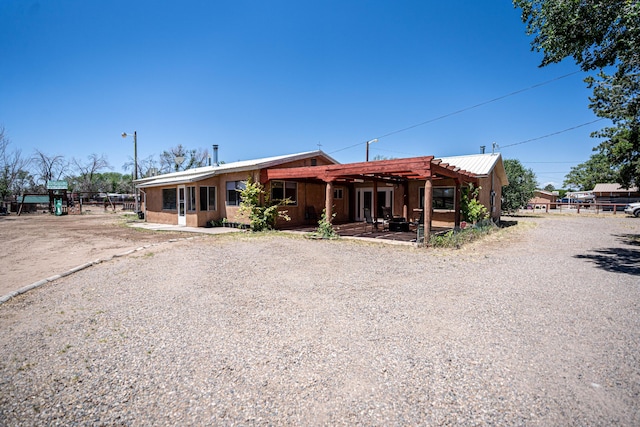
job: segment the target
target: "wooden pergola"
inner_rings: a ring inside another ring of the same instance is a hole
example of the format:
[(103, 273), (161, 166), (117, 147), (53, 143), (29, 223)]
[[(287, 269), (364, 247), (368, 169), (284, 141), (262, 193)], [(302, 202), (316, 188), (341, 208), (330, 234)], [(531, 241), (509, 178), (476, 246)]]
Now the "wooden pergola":
[(419, 157), (344, 164), (336, 164), (317, 166), (263, 169), (261, 173), (261, 183), (266, 184), (272, 180), (306, 180), (322, 182), (326, 183), (325, 202), (325, 207), (328, 219), (332, 217), (333, 203), (333, 189), (335, 183), (347, 183), (368, 181), (373, 182), (374, 187), (373, 196), (373, 212), (377, 212), (377, 184), (382, 183), (390, 183), (403, 185), (405, 190), (403, 209), (403, 216), (407, 217), (408, 205), (407, 207), (408, 181), (425, 181), (424, 220), (424, 235), (428, 236), (431, 230), (432, 212), (427, 206), (432, 206), (433, 194), (433, 180), (449, 178), (454, 180), (456, 184), (455, 201), (455, 227), (460, 226), (460, 202), (461, 188), (464, 183), (477, 183), (477, 178), (471, 173), (445, 163), (433, 156)]

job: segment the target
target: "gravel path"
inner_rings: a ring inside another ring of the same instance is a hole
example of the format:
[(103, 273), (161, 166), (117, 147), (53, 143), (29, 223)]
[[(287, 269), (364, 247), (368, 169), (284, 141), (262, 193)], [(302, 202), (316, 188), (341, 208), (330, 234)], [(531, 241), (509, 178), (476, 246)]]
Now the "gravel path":
[(0, 305), (0, 425), (320, 425), (640, 425), (640, 220), (624, 217), (558, 217), (517, 219), (522, 223), (479, 244), (456, 251), (426, 250), (342, 241), (315, 241), (279, 236), (211, 238), (176, 243), (104, 263), (39, 288)]

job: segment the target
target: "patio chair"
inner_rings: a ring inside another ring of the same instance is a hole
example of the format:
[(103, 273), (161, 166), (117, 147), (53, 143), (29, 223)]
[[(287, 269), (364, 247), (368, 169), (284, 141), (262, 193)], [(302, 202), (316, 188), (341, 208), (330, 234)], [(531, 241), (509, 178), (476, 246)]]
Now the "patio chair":
[(383, 226), (383, 231), (385, 231), (389, 229), (389, 224), (392, 219), (393, 219), (392, 214), (392, 207), (388, 207), (384, 206), (386, 207), (381, 207), (382, 212)]
[(367, 225), (371, 225), (371, 231), (373, 231), (374, 226), (377, 230), (377, 223), (374, 222), (371, 215), (371, 209), (369, 208), (364, 208), (365, 226), (365, 232), (366, 230)]

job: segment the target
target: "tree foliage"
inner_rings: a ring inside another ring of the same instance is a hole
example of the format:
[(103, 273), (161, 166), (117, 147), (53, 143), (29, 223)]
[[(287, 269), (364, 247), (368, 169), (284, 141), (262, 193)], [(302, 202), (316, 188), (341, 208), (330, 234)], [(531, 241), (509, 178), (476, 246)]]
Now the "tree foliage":
[(596, 153), (590, 157), (587, 161), (571, 168), (571, 171), (565, 177), (563, 186), (575, 189), (581, 191), (592, 191), (596, 183), (606, 183), (615, 182), (618, 175), (616, 168), (612, 166), (608, 156), (601, 153)]
[(68, 163), (62, 155), (49, 155), (40, 150), (36, 150), (34, 155), (31, 161), (35, 168), (34, 174), (35, 180), (39, 187), (37, 190), (44, 192), (46, 188), (47, 181), (54, 180), (60, 180), (68, 168)]
[(0, 127), (0, 201), (12, 194), (18, 194), (24, 190), (25, 184), (33, 180), (27, 169), (30, 160), (23, 157), (20, 150), (9, 150), (10, 140), (6, 136), (4, 127)]
[(96, 154), (91, 154), (85, 163), (74, 158), (72, 162), (77, 172), (76, 182), (74, 187), (75, 191), (92, 192), (96, 192), (101, 191), (108, 192), (105, 188), (108, 184), (101, 179), (102, 177), (98, 175), (101, 170), (109, 168), (109, 163), (104, 155), (100, 156)]
[(291, 203), (289, 199), (278, 201), (274, 201), (270, 199), (269, 194), (265, 192), (264, 187), (258, 182), (254, 182), (250, 177), (246, 182), (245, 188), (240, 191), (241, 201), (239, 211), (240, 215), (247, 215), (249, 219), (252, 231), (263, 231), (273, 229), (278, 218), (286, 220), (291, 220), (286, 211), (280, 210), (280, 207)]
[(634, 185), (640, 185), (640, 68), (636, 68), (634, 75), (615, 77), (600, 73), (601, 81), (596, 83), (594, 79), (587, 79), (593, 87), (593, 96), (589, 98), (591, 102), (589, 106), (599, 117), (611, 119), (612, 125), (593, 133), (592, 136), (605, 139), (597, 148), (602, 154), (608, 158), (610, 164), (614, 167), (617, 176), (611, 181), (616, 181), (627, 188)]
[(509, 184), (502, 189), (502, 210), (506, 212), (514, 212), (521, 208), (525, 207), (530, 199), (534, 196), (536, 185), (536, 178), (534, 172), (530, 169), (525, 169), (519, 160), (515, 159), (504, 159), (504, 165)]
[(489, 213), (486, 207), (477, 200), (481, 187), (474, 187), (472, 183), (468, 186), (463, 188), (461, 196), (461, 212), (464, 220), (474, 224), (489, 217)]
[(206, 166), (208, 158), (208, 151), (201, 149), (188, 149), (180, 144), (178, 146), (172, 147), (168, 150), (163, 151), (160, 155), (160, 171), (163, 173), (176, 172), (190, 169), (198, 167)]
[[(617, 181), (625, 187), (640, 184), (640, 3), (636, 0), (513, 0), (514, 6), (522, 8), (522, 20), (527, 26), (527, 33), (534, 36), (531, 48), (544, 54), (541, 66), (559, 62), (566, 57), (572, 57), (584, 72), (601, 70), (597, 77), (589, 77), (585, 80), (593, 90), (593, 96), (589, 98), (591, 108), (597, 116), (611, 120), (612, 125), (592, 134), (593, 137), (606, 139), (596, 148), (607, 157), (617, 171)], [(612, 75), (604, 72), (610, 69), (614, 70)]]

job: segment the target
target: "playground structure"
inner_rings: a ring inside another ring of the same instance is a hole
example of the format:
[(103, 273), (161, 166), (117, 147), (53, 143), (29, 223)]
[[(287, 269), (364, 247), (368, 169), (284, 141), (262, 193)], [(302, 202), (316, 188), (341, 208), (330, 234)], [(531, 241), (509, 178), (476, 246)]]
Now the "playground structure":
[(82, 214), (83, 209), (100, 209), (117, 211), (117, 209), (134, 211), (135, 207), (135, 202), (134, 195), (130, 194), (124, 194), (97, 192), (68, 192), (68, 185), (66, 181), (48, 181), (47, 186), (48, 194), (24, 194), (18, 197), (15, 203), (7, 210), (17, 212), (18, 216), (26, 212), (37, 212), (41, 210), (58, 216), (70, 214)]

